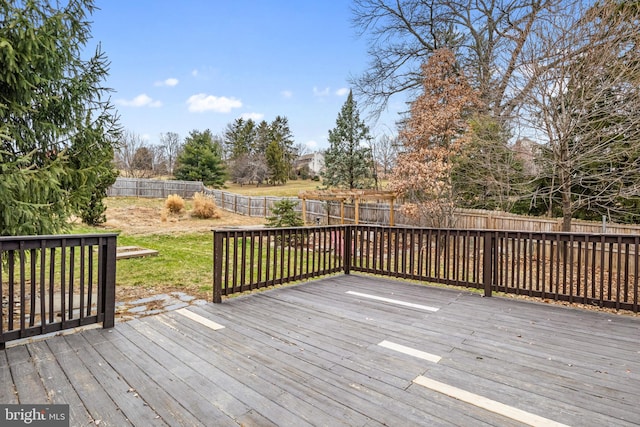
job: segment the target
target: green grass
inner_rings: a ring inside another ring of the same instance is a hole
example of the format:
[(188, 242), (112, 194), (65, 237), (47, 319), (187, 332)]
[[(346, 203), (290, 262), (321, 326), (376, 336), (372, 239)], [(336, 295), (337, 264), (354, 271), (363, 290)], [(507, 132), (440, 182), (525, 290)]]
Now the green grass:
[(126, 259), (119, 260), (117, 266), (117, 284), (127, 286), (143, 286), (147, 287), (166, 286), (173, 287), (196, 288), (201, 291), (206, 291), (212, 289), (213, 268), (212, 263), (212, 233), (197, 233), (193, 234), (159, 235), (131, 236), (120, 236), (118, 240), (118, 246), (138, 246), (159, 251), (159, 255), (151, 257)]
[[(173, 235), (162, 234), (146, 235), (118, 235), (118, 246), (136, 246), (159, 251), (158, 256), (140, 258), (122, 259), (117, 261), (117, 269), (116, 282), (118, 286), (156, 288), (165, 287), (184, 288), (184, 291), (210, 291), (212, 287), (213, 270), (212, 261), (212, 249), (213, 235), (209, 232), (201, 233), (177, 233)], [(98, 227), (76, 226), (70, 231), (75, 234), (106, 232)]]

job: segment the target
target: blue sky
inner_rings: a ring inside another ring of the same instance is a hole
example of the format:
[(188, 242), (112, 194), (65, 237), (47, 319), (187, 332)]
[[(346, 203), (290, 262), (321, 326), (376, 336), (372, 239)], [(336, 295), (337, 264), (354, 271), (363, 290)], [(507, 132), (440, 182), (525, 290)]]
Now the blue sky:
[[(192, 130), (210, 129), (214, 134), (222, 133), (227, 124), (241, 116), (270, 122), (278, 115), (287, 117), (296, 143), (306, 144), (312, 150), (327, 148), (328, 129), (332, 129), (349, 90), (348, 77), (364, 72), (367, 64), (366, 43), (351, 26), (350, 0), (315, 1), (299, 0), (96, 0), (97, 10), (92, 17), (92, 46), (99, 41), (111, 62), (110, 73), (105, 85), (116, 91), (111, 95), (125, 129), (141, 136), (156, 145), (162, 132), (177, 132), (183, 139)], [(373, 136), (392, 133), (400, 104), (375, 123), (367, 119)], [(358, 104), (363, 120), (368, 116), (365, 106)]]

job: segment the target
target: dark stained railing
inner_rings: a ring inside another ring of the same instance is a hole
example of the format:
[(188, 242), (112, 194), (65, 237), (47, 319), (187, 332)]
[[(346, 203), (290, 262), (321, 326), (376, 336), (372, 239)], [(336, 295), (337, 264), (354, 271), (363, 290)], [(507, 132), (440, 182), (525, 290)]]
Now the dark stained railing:
[(220, 302), (222, 296), (315, 277), (344, 271), (343, 249), (344, 235), (348, 229), (341, 226), (284, 228), (242, 230), (214, 230), (214, 302)]
[(630, 235), (554, 233), (443, 229), (348, 225), (343, 226), (273, 229), (256, 231), (238, 230), (223, 230), (214, 232), (214, 301), (219, 302), (223, 295), (339, 272), (349, 273), (353, 271), (386, 276), (481, 289), (487, 297), (496, 291), (533, 297), (635, 311), (639, 309), (639, 272), (640, 236)]
[(0, 348), (5, 347), (5, 342), (101, 322), (106, 329), (114, 325), (115, 307), (116, 234), (99, 234), (94, 235), (72, 235), (0, 237), (0, 294), (2, 298), (2, 309), (0, 313)]

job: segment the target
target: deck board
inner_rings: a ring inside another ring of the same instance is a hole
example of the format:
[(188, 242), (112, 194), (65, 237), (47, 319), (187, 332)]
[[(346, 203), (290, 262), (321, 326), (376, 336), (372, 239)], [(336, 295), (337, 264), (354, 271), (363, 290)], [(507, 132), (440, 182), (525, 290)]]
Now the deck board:
[(11, 368), (11, 375), (14, 380), (19, 379), (15, 383), (16, 390), (18, 397), (20, 403), (36, 404), (48, 400), (47, 393), (43, 386), (37, 371), (27, 347), (23, 346), (17, 346), (6, 349), (6, 354), (9, 365)]
[[(569, 426), (629, 426), (640, 424), (640, 318), (505, 298), (483, 298), (477, 293), (358, 275), (342, 275), (229, 299), (223, 303), (189, 307), (188, 311), (225, 327), (217, 330), (175, 311), (131, 320), (108, 330), (94, 329), (8, 348), (0, 353), (0, 402), (5, 403), (70, 403), (71, 425), (101, 425), (240, 426), (380, 426), (384, 425), (467, 426), (521, 426), (518, 421), (446, 395), (413, 382), (419, 375)], [(440, 361), (429, 361), (379, 345), (383, 340), (441, 357)], [(349, 291), (439, 308), (433, 312), (353, 295)]]
[(29, 350), (41, 380), (51, 403), (56, 404), (69, 404), (70, 416), (73, 420), (85, 421), (84, 423), (80, 422), (79, 425), (86, 425), (94, 421), (79, 397), (73, 386), (56, 360), (56, 355), (52, 353), (46, 341), (42, 341), (29, 344)]

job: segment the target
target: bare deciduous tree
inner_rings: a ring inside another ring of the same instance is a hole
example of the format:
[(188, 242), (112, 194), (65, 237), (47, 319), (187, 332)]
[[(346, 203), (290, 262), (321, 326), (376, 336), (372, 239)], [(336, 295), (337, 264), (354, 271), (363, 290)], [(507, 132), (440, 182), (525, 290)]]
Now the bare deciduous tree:
[(142, 147), (146, 147), (144, 142), (140, 136), (133, 132), (129, 131), (124, 131), (120, 137), (119, 148), (115, 155), (116, 155), (116, 163), (119, 169), (128, 177), (141, 178), (148, 176), (148, 172), (143, 169), (139, 169), (137, 168), (140, 158), (136, 159), (136, 155)]
[(149, 178), (154, 175), (153, 167), (153, 163), (154, 159), (153, 154), (153, 149), (147, 145), (143, 145), (135, 151), (133, 159), (132, 170), (136, 177), (141, 178)]
[(352, 81), (357, 94), (364, 96), (364, 104), (376, 107), (377, 112), (384, 110), (390, 97), (398, 93), (409, 91), (409, 97), (414, 98), (420, 92), (422, 76), (419, 68), (433, 52), (440, 48), (449, 48), (454, 51), (472, 86), (480, 91), (481, 98), (492, 117), (509, 120), (512, 114), (520, 105), (530, 88), (530, 82), (524, 81), (519, 69), (526, 60), (523, 54), (529, 44), (533, 42), (542, 24), (574, 3), (581, 3), (574, 0), (514, 0), (492, 1), (464, 0), (355, 0), (353, 10), (354, 15), (353, 22), (362, 35), (368, 36), (370, 61), (368, 71)]
[(161, 175), (165, 175), (169, 174), (169, 165), (168, 159), (166, 156), (166, 151), (164, 146), (152, 145), (148, 147), (150, 151), (152, 162), (152, 167), (153, 175), (157, 176)]
[(397, 136), (394, 137), (384, 134), (375, 140), (371, 140), (370, 144), (373, 158), (375, 163), (376, 173), (379, 179), (386, 179), (389, 175), (395, 165), (398, 154), (398, 145)]
[(255, 183), (258, 186), (265, 182), (269, 175), (269, 169), (264, 154), (245, 154), (234, 160), (231, 166), (231, 177), (233, 181), (242, 185)]
[[(546, 200), (552, 211), (554, 203), (559, 205), (563, 219), (563, 230), (570, 231), (572, 217), (577, 213), (601, 215), (606, 214), (623, 219), (638, 213), (629, 211), (629, 206), (637, 204), (640, 199), (640, 83), (640, 34), (638, 27), (640, 16), (637, 4), (608, 0), (592, 8), (579, 19), (568, 22), (564, 19), (552, 20), (538, 36), (538, 47), (529, 51), (530, 64), (527, 70), (535, 84), (527, 100), (527, 116), (546, 142), (544, 153), (540, 160), (543, 164), (536, 195)], [(556, 53), (545, 62), (539, 62), (537, 51)]]
[(161, 149), (166, 161), (168, 172), (169, 174), (173, 174), (175, 162), (179, 154), (182, 147), (182, 143), (178, 134), (173, 132), (168, 132), (160, 135), (160, 145)]

